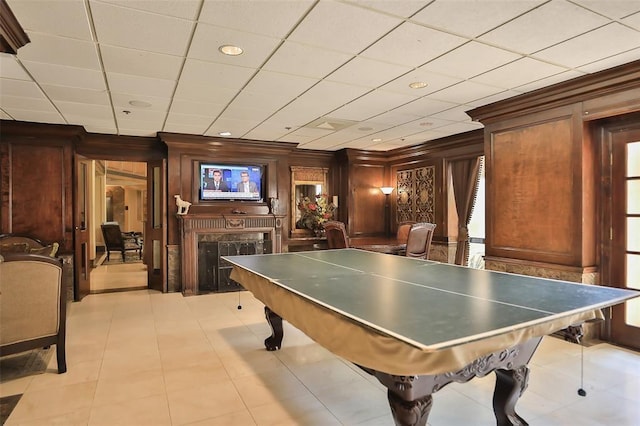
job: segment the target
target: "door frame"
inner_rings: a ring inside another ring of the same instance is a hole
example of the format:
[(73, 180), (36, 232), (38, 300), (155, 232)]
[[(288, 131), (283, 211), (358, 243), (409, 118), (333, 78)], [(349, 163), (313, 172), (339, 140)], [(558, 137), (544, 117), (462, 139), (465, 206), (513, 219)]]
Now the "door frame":
[[(640, 135), (640, 113), (634, 113), (603, 121), (598, 127), (597, 132), (600, 143), (600, 169), (601, 173), (600, 190), (600, 251), (600, 282), (604, 285), (612, 287), (627, 288), (620, 280), (619, 272), (624, 264), (624, 260), (619, 253), (626, 248), (626, 226), (618, 220), (620, 206), (614, 205), (615, 185), (624, 173), (616, 162), (619, 157), (613, 154), (617, 147), (613, 145), (621, 143), (619, 135), (635, 133)], [(640, 350), (640, 328), (625, 324), (625, 312), (626, 304), (622, 303), (609, 309), (606, 326), (603, 338), (613, 343)]]

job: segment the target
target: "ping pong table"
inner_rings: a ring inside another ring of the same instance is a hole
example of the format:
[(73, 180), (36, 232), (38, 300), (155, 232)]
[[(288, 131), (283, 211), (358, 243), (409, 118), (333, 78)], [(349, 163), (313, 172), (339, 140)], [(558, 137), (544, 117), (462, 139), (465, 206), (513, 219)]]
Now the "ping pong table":
[(459, 266), (359, 250), (351, 249), (223, 257), (234, 266), (231, 276), (265, 305), (265, 315), (273, 333), (265, 341), (266, 350), (281, 349), (283, 337), (283, 318), (321, 345), (376, 377), (388, 390), (388, 398), (394, 420), (398, 425), (426, 425), (434, 393), (451, 382), (463, 382), (495, 372), (497, 377), (493, 400), (493, 406), (498, 425), (528, 424), (514, 411), (517, 400), (527, 387), (529, 370), (527, 366), (543, 336), (602, 317), (600, 310), (640, 295), (633, 291), (467, 268)]

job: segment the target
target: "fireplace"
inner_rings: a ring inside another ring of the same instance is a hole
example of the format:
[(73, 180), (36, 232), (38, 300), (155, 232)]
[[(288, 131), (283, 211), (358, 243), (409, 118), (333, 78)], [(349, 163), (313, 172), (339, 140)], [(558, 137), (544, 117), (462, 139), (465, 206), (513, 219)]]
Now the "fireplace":
[(243, 255), (263, 253), (281, 253), (281, 232), (283, 216), (273, 215), (220, 215), (188, 214), (178, 216), (181, 238), (181, 277), (183, 294), (188, 295), (242, 290), (238, 284), (228, 278), (232, 267), (220, 257), (227, 255)]

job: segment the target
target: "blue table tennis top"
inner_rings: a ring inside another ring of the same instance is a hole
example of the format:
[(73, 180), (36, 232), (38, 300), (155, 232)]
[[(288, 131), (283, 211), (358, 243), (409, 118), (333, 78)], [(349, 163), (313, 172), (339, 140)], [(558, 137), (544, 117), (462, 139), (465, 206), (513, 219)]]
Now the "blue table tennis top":
[(640, 295), (634, 291), (468, 268), (454, 265), (352, 249), (243, 256), (228, 256), (223, 258), (236, 266), (265, 278), (274, 284), (357, 322), (421, 348), (443, 348), (534, 325), (557, 318), (610, 306)]

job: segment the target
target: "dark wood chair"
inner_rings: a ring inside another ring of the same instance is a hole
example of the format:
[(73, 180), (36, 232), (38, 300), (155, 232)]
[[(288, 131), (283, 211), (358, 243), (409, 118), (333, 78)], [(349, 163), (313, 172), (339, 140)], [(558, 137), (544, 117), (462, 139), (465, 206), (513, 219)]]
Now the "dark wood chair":
[(408, 257), (424, 259), (428, 259), (431, 243), (436, 224), (426, 223), (416, 223), (411, 226), (408, 237), (406, 249), (406, 256)]
[(121, 231), (119, 224), (115, 223), (110, 223), (106, 224), (102, 224), (101, 227), (106, 248), (108, 262), (110, 259), (110, 251), (117, 251), (121, 253), (123, 261), (126, 262), (125, 251), (134, 251), (138, 252), (139, 258), (142, 259), (142, 245), (136, 237)]
[(348, 238), (345, 225), (344, 223), (337, 221), (328, 221), (324, 223), (324, 227), (326, 235), (328, 248), (333, 249), (348, 248), (349, 246)]

